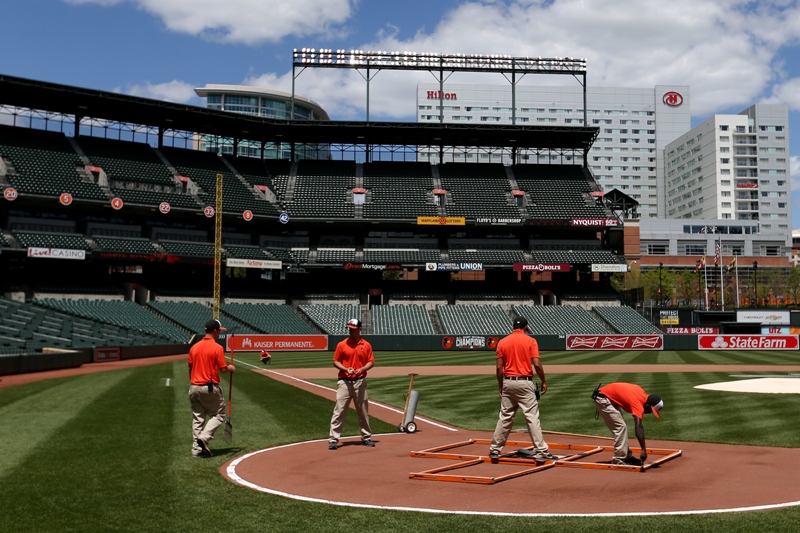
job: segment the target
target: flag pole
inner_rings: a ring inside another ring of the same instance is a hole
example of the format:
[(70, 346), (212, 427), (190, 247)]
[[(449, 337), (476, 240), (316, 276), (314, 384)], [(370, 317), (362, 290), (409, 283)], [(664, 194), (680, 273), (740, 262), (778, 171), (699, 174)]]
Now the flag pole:
[(736, 290), (736, 294), (737, 302), (736, 308), (738, 309), (740, 304), (739, 287), (738, 270), (738, 260), (734, 256), (735, 266)]
[(718, 239), (719, 256), (720, 276), (721, 303), (721, 310), (725, 310), (724, 287), (724, 279), (723, 264), (721, 242), (721, 234), (720, 232)]
[(705, 309), (708, 310), (709, 308), (709, 297), (708, 284), (707, 269), (707, 265), (704, 263), (703, 267), (704, 269), (705, 292)]

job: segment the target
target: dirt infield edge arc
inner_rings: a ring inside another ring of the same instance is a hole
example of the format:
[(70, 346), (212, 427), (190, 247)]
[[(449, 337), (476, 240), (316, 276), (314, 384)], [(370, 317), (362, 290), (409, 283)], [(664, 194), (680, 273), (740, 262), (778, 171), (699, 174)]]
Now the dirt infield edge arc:
[[(343, 439), (335, 452), (328, 451), (325, 440), (296, 443), (252, 452), (232, 460), (221, 467), (221, 474), (236, 483), (259, 491), (305, 501), (369, 508), (437, 513), (478, 514), (521, 516), (623, 516), (697, 514), (760, 510), (800, 505), (800, 485), (795, 481), (800, 473), (800, 450), (796, 449), (664, 441), (649, 441), (649, 447), (683, 449), (683, 456), (644, 473), (557, 467), (489, 486), (409, 479), (409, 474), (456, 462), (437, 459), (412, 458), (409, 452), (474, 438), (489, 439), (490, 433), (462, 430), (432, 421), (418, 420), (420, 429), (414, 435), (392, 434), (373, 436), (378, 446), (372, 449), (360, 446), (359, 438)], [(330, 399), (334, 398), (334, 390), (278, 371), (258, 370), (262, 374)], [(364, 468), (371, 481), (369, 491), (341, 493), (341, 480)], [(495, 476), (509, 473), (521, 467), (485, 463), (462, 470), (465, 475)], [(608, 444), (608, 440), (548, 433), (545, 439), (552, 444)], [(397, 409), (373, 402), (370, 407), (370, 415), (396, 425), (401, 417)], [(465, 454), (485, 455), (489, 451), (474, 445), (463, 449)], [(525, 440), (526, 435), (512, 434), (512, 439)], [(608, 461), (608, 454), (595, 461)]]

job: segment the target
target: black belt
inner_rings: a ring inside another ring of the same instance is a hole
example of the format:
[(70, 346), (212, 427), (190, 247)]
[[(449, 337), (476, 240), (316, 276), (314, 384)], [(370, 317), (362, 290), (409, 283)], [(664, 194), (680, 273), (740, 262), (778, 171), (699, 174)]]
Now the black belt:
[(359, 381), (360, 380), (365, 378), (361, 377), (363, 378), (348, 378), (344, 377), (346, 378), (338, 378), (341, 380), (351, 382)]
[(532, 381), (533, 379), (532, 377), (526, 376), (504, 376), (504, 379), (509, 380), (521, 380)]

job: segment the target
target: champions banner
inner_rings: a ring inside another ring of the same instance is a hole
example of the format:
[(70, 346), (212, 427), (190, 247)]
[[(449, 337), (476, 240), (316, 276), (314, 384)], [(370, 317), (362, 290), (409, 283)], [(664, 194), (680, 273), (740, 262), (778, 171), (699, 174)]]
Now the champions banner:
[(663, 337), (660, 335), (567, 335), (566, 340), (566, 350), (663, 350)]
[(259, 351), (263, 350), (286, 351), (324, 351), (328, 349), (328, 335), (293, 335), (235, 334), (227, 337), (227, 349), (235, 351)]
[(448, 350), (452, 349), (479, 350), (495, 350), (501, 337), (495, 336), (465, 335), (447, 336), (442, 337), (442, 347)]
[(758, 349), (759, 350), (797, 350), (799, 345), (797, 335), (700, 335), (698, 338), (699, 349), (704, 350)]

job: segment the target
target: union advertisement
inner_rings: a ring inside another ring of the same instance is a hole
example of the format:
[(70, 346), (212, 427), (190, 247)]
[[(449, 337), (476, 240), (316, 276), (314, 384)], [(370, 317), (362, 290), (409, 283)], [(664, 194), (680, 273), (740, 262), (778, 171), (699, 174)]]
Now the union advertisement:
[(699, 350), (721, 350), (744, 349), (773, 350), (798, 350), (798, 335), (700, 335), (698, 339)]
[(567, 335), (566, 340), (566, 350), (663, 350), (663, 337), (660, 335)]
[(483, 270), (483, 263), (479, 262), (455, 262), (453, 263), (426, 263), (426, 271), (479, 271)]
[(259, 351), (263, 350), (288, 351), (323, 351), (328, 349), (328, 335), (277, 335), (255, 334), (244, 334), (242, 335), (232, 335), (227, 337), (227, 349), (235, 351)]

